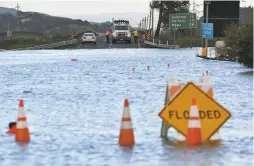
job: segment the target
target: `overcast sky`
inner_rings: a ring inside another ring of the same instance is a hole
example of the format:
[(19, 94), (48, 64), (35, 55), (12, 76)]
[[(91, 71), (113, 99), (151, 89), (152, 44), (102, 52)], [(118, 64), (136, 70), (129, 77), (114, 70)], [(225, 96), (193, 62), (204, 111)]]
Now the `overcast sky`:
[[(149, 14), (149, 0), (0, 0), (0, 6), (14, 8), (18, 2), (22, 11), (32, 11), (44, 13), (57, 16), (60, 16), (73, 18), (97, 22), (108, 21), (112, 19), (112, 17), (121, 19), (117, 17), (122, 17), (122, 19), (129, 19), (132, 24), (136, 26), (141, 19)], [(241, 4), (241, 6), (247, 6), (252, 5), (252, 0), (244, 0), (247, 2)], [(199, 12), (198, 14), (202, 14), (202, 6), (196, 7)], [(202, 0), (195, 0), (195, 4), (202, 4)], [(157, 20), (159, 14), (155, 11), (155, 23)], [(125, 13), (130, 12), (132, 13), (118, 15), (113, 13)], [(194, 0), (190, 0), (191, 3)]]

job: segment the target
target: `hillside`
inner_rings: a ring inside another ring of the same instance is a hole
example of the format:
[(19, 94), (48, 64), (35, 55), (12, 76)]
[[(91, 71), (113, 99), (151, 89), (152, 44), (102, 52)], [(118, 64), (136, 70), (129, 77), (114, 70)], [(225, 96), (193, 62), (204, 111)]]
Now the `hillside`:
[[(23, 17), (21, 17), (20, 27), (20, 31), (23, 31), (34, 32), (46, 35), (57, 35), (55, 34), (64, 35), (68, 35), (72, 33), (70, 32), (75, 32), (75, 34), (77, 34), (81, 32), (88, 31), (103, 32), (110, 27), (110, 23), (108, 22), (96, 24), (92, 24), (85, 20), (85, 21), (78, 19), (73, 19), (62, 17), (58, 17), (36, 12), (22, 12), (19, 14)], [(8, 30), (8, 21), (10, 30), (15, 31), (17, 26), (17, 21), (16, 16), (10, 13), (4, 13), (0, 14), (0, 32), (4, 32)], [(7, 7), (6, 10), (5, 10), (1, 6), (0, 11), (9, 11)], [(12, 11), (10, 8), (10, 12)]]
[(16, 14), (16, 10), (12, 8), (8, 8), (2, 7), (0, 5), (0, 14), (9, 13), (15, 15)]

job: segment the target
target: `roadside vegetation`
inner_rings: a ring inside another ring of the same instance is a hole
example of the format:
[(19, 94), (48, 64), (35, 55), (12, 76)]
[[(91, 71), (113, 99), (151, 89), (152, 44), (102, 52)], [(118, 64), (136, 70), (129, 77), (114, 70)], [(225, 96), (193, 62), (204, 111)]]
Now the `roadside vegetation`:
[(21, 48), (30, 47), (34, 46), (39, 45), (47, 44), (47, 41), (46, 40), (42, 40), (28, 39), (17, 39), (13, 40), (4, 40), (0, 41), (0, 49), (7, 49), (5, 50), (14, 49)]
[(231, 25), (225, 32), (226, 35), (225, 42), (227, 49), (225, 49), (224, 56), (227, 56), (231, 58), (231, 59), (235, 59), (240, 63), (248, 67), (252, 67), (253, 69), (253, 7), (251, 11), (249, 14), (248, 18), (245, 23), (246, 24), (240, 25)]
[(71, 36), (59, 35), (59, 34), (54, 36), (48, 37), (44, 37), (37, 39), (18, 39), (4, 40), (0, 40), (0, 49), (7, 49), (5, 50), (14, 49), (23, 48), (27, 47), (31, 47), (41, 45), (54, 43), (67, 40), (71, 40), (70, 37)]

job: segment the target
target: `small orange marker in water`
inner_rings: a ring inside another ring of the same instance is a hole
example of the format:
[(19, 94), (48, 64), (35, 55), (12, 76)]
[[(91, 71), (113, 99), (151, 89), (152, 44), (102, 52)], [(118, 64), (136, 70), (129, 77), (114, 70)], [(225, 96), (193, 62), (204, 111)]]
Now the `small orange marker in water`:
[(14, 125), (5, 133), (10, 134), (15, 134), (16, 132), (16, 124)]
[(133, 66), (132, 71), (135, 72), (135, 68)]
[(150, 66), (147, 66), (147, 70), (149, 71), (150, 70)]

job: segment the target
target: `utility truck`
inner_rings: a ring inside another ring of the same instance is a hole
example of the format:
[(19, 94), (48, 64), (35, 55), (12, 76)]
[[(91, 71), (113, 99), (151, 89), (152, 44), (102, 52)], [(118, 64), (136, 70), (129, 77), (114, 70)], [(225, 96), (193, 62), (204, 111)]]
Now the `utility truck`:
[(127, 43), (131, 43), (131, 26), (129, 25), (129, 21), (125, 20), (115, 20), (113, 21), (112, 30), (112, 43), (116, 43), (116, 41), (125, 41)]

